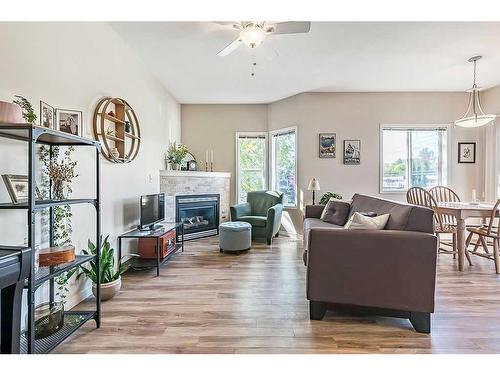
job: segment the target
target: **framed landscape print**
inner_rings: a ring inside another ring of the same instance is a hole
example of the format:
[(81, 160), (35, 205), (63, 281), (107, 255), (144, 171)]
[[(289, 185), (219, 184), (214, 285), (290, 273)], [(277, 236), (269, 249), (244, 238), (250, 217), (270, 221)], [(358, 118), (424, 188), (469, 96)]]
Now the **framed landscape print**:
[(55, 110), (53, 107), (42, 101), (40, 101), (40, 125), (47, 128), (54, 129), (55, 114)]
[(359, 165), (360, 163), (360, 140), (344, 140), (343, 160), (345, 165)]
[(474, 142), (459, 142), (458, 145), (458, 163), (475, 163), (476, 155), (476, 143)]
[(82, 111), (78, 111), (61, 109), (56, 109), (56, 130), (62, 131), (71, 134), (78, 136), (82, 136), (83, 132), (83, 115)]
[(319, 157), (322, 158), (335, 158), (336, 156), (336, 134), (334, 133), (320, 133), (319, 136)]

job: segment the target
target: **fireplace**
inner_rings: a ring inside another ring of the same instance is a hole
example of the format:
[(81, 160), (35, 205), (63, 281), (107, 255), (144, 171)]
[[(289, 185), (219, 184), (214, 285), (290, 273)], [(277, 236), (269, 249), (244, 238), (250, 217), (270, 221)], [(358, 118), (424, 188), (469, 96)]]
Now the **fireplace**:
[[(218, 235), (220, 203), (220, 194), (204, 194), (202, 195), (176, 195), (176, 222), (183, 222), (184, 230), (184, 239), (189, 240), (216, 235)], [(180, 241), (179, 234), (177, 240)]]

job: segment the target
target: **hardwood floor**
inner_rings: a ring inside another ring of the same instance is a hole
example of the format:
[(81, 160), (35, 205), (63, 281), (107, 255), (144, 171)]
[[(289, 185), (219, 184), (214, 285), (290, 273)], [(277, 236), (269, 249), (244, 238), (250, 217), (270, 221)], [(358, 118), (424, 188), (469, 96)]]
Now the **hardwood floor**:
[(95, 324), (90, 322), (53, 352), (60, 353), (500, 353), (500, 277), (494, 273), (494, 263), (478, 257), (473, 258), (474, 266), (468, 267), (461, 273), (456, 270), (456, 261), (450, 255), (439, 255), (436, 300), (436, 312), (432, 318), (432, 335), (416, 333), (406, 319), (338, 315), (329, 311), (323, 321), (310, 321), (308, 317), (308, 304), (305, 298), (305, 268), (302, 262), (302, 241), (284, 237), (277, 238), (271, 247), (255, 243), (251, 251), (237, 255), (219, 253), (217, 237), (186, 243), (186, 252), (177, 255), (169, 264), (162, 268), (160, 277), (155, 277), (155, 271), (130, 272), (123, 276), (123, 289), (114, 299), (103, 303), (103, 316), (101, 329), (95, 329)]

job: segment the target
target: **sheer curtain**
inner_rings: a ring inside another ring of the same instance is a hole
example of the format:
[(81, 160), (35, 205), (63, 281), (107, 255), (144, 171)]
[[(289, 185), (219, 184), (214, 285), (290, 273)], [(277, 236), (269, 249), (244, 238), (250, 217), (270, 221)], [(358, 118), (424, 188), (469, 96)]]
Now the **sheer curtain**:
[(500, 167), (500, 120), (498, 119), (486, 126), (484, 135), (485, 139), (484, 156), (485, 163), (484, 167), (485, 173), (485, 200), (492, 202), (498, 200), (500, 190), (499, 185), (500, 181), (499, 177)]

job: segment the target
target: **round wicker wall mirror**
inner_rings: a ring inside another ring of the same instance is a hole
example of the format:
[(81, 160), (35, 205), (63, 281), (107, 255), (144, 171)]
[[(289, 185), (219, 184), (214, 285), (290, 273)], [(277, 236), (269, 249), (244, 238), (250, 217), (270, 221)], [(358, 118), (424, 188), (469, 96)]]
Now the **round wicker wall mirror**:
[(95, 140), (100, 141), (102, 148), (102, 154), (108, 160), (115, 163), (128, 163), (135, 159), (140, 149), (141, 135), (139, 123), (136, 115), (133, 109), (124, 99), (112, 97), (105, 97), (99, 101), (94, 112), (93, 123), (93, 131)]

